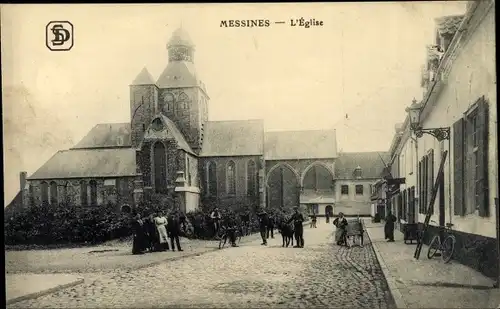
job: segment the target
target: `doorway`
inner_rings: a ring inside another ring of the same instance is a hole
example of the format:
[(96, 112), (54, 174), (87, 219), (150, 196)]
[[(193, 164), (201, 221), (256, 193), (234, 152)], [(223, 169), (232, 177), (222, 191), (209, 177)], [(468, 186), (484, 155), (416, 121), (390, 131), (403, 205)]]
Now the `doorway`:
[(325, 208), (325, 215), (328, 215), (330, 218), (333, 214), (333, 207), (331, 205), (327, 205)]

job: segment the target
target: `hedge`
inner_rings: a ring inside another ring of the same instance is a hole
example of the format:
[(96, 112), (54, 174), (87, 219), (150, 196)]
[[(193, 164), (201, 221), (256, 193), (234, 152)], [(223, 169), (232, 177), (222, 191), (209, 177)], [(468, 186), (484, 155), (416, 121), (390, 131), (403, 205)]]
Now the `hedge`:
[[(104, 205), (96, 207), (78, 207), (62, 204), (56, 205), (34, 206), (20, 210), (10, 216), (6, 217), (4, 223), (4, 245), (33, 245), (44, 246), (53, 245), (60, 246), (88, 244), (97, 244), (113, 239), (126, 237), (132, 234), (131, 224), (132, 220), (132, 215), (117, 211), (117, 205)], [(213, 239), (213, 224), (208, 209), (186, 213), (190, 233), (181, 236), (200, 239)], [(158, 202), (145, 205), (139, 205), (138, 210), (142, 217), (146, 217), (151, 213), (161, 211), (167, 213), (171, 210), (170, 203), (164, 203)], [(251, 211), (251, 232), (258, 232), (258, 223), (254, 211)], [(243, 209), (239, 209), (233, 213), (238, 217)]]

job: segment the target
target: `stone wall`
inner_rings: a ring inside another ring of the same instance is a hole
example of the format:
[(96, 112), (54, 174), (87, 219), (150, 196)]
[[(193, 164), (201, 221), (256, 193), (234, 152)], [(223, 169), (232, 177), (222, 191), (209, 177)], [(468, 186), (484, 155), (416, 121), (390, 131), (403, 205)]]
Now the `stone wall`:
[(157, 99), (158, 88), (154, 85), (138, 85), (136, 86), (130, 86), (130, 105), (131, 127), (131, 139), (133, 147), (137, 147), (142, 139), (146, 129), (149, 125), (155, 113), (155, 106)]
[[(224, 205), (228, 207), (232, 205), (245, 205), (247, 206), (260, 204), (259, 195), (259, 190), (260, 184), (258, 175), (260, 162), (260, 156), (242, 156), (238, 157), (227, 157), (205, 158), (199, 158), (199, 171), (202, 190), (202, 204), (207, 205)], [(216, 163), (217, 196), (209, 196), (206, 189), (207, 173), (207, 167), (209, 162)], [(256, 188), (254, 196), (248, 196), (247, 185), (247, 165), (250, 160), (253, 160), (256, 164), (256, 176), (255, 174)], [(235, 194), (228, 194), (227, 190), (226, 167), (231, 160), (235, 163)]]
[[(28, 185), (24, 192), (27, 206), (33, 204), (42, 205), (42, 183), (46, 181), (49, 185), (48, 196), (49, 194), (49, 201), (52, 194), (50, 183), (55, 182), (57, 185), (57, 203), (65, 203), (71, 206), (90, 206), (91, 194), (90, 181), (95, 181), (97, 185), (97, 206), (109, 203), (115, 204), (119, 207), (125, 204), (133, 205), (133, 177), (121, 177), (119, 178), (81, 178), (68, 180), (66, 179), (42, 180), (28, 180)], [(82, 205), (81, 200), (82, 189), (81, 182), (87, 182), (87, 189), (85, 193), (87, 196), (88, 205)], [(106, 179), (107, 182), (105, 186)]]
[[(186, 140), (196, 154), (200, 148), (201, 142), (201, 132), (205, 117), (200, 113), (205, 112), (201, 107), (202, 101), (205, 96), (203, 92), (197, 87), (191, 87), (187, 88), (178, 88), (160, 89), (159, 93), (158, 108), (161, 112), (173, 121), (184, 136)], [(182, 94), (184, 94), (189, 98), (185, 107), (178, 101)], [(168, 104), (167, 99), (171, 94), (174, 99), (173, 104)]]

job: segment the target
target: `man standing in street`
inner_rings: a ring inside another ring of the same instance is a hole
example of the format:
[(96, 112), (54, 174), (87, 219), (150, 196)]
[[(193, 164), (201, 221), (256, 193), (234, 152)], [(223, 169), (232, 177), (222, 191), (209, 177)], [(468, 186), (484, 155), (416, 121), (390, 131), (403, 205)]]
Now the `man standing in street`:
[(294, 232), (296, 240), (296, 246), (293, 247), (296, 248), (302, 248), (304, 247), (303, 228), (303, 222), (305, 221), (303, 215), (299, 211), (299, 209), (296, 205), (294, 208), (294, 213), (290, 219), (288, 220), (288, 224), (289, 223), (293, 222), (294, 228)]
[(264, 242), (260, 245), (267, 245), (267, 228), (269, 224), (269, 219), (267, 214), (264, 209), (258, 213), (259, 220), (259, 224), (260, 234), (263, 241)]
[(184, 251), (181, 249), (179, 237), (180, 231), (180, 226), (179, 219), (177, 213), (172, 213), (168, 216), (167, 223), (167, 228), (168, 236), (169, 236), (172, 249), (172, 251), (175, 251), (175, 243), (177, 246), (177, 250), (180, 251)]
[(268, 240), (270, 235), (273, 240), (274, 238), (274, 234), (275, 222), (276, 222), (275, 218), (275, 214), (272, 212), (271, 212), (268, 217), (267, 235), (267, 238)]

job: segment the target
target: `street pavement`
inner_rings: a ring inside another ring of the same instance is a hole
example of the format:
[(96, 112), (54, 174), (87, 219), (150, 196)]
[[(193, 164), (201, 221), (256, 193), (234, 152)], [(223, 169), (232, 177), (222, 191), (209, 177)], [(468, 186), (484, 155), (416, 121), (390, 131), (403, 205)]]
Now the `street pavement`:
[(390, 243), (385, 240), (383, 224), (376, 224), (365, 221), (365, 226), (375, 249), (379, 256), (383, 268), (386, 272), (386, 278), (389, 282), (389, 286), (398, 308), (496, 308), (500, 303), (500, 290), (492, 288), (494, 281), (478, 272), (455, 261), (445, 264), (438, 257), (430, 260), (426, 257), (428, 248), (424, 245), (419, 260), (414, 259), (415, 245), (404, 244), (402, 232), (395, 230), (395, 242)]
[(243, 244), (237, 248), (229, 248), (182, 259), (169, 261), (153, 266), (136, 270), (119, 269), (115, 272), (82, 273), (78, 274), (85, 279), (84, 283), (49, 295), (12, 304), (8, 308), (64, 308), (161, 307), (233, 308), (268, 307), (292, 307), (296, 308), (315, 307), (344, 308), (348, 307), (367, 308), (394, 308), (393, 300), (369, 240), (365, 236), (365, 246), (351, 248), (339, 247), (332, 244), (333, 225), (319, 222), (317, 229), (305, 228), (305, 248), (281, 248), (281, 235), (275, 235), (276, 239), (269, 239), (269, 246), (261, 246), (259, 240), (253, 240)]

